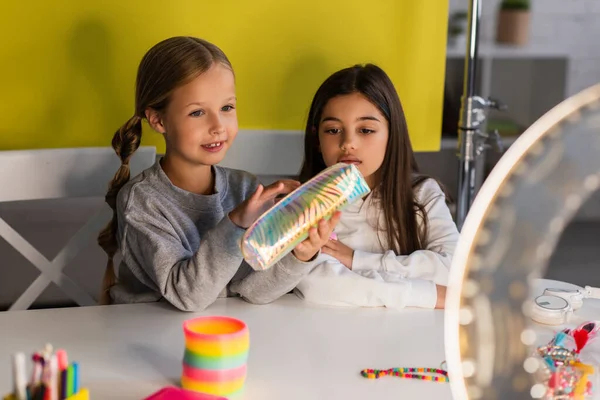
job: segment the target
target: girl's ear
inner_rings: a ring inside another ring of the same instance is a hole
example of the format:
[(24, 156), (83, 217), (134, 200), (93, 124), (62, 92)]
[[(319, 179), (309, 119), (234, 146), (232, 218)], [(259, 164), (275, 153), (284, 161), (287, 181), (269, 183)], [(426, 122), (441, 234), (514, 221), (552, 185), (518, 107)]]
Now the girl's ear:
[(153, 129), (159, 133), (164, 134), (166, 131), (162, 118), (162, 115), (157, 111), (151, 108), (145, 109), (146, 118), (149, 124)]

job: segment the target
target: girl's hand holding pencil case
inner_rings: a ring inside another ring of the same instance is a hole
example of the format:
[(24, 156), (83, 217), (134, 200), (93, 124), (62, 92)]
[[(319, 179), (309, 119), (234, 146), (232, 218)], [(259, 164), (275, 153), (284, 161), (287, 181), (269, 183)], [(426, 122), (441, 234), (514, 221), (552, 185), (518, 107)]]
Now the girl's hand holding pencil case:
[(371, 190), (356, 166), (352, 164), (339, 163), (326, 169), (285, 197), (261, 216), (247, 230), (242, 239), (241, 248), (245, 260), (254, 270), (264, 270), (269, 268), (294, 249), (294, 247), (307, 238), (310, 228), (316, 225), (322, 219), (329, 219), (336, 211), (343, 210), (346, 206), (368, 194)]

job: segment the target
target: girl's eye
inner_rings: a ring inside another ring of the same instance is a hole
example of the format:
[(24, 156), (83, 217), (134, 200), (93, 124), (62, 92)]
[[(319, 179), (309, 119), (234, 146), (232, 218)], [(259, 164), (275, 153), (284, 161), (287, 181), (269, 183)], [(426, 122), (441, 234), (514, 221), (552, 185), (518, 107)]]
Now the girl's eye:
[(196, 110), (189, 114), (190, 116), (195, 117), (199, 117), (203, 115), (204, 115), (204, 111), (202, 110)]
[(228, 112), (234, 109), (235, 107), (232, 105), (227, 105), (222, 108), (222, 111)]
[(331, 134), (333, 134), (331, 135), (340, 133), (340, 129), (336, 128), (330, 128), (325, 130), (325, 133)]
[(375, 132), (374, 130), (366, 128), (362, 128), (361, 130), (360, 128), (360, 132), (364, 134), (370, 134)]

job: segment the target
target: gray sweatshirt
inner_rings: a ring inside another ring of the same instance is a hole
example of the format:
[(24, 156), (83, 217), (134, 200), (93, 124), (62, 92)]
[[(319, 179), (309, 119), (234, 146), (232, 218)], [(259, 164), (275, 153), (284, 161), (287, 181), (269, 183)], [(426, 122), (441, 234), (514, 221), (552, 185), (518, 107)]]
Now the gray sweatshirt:
[(199, 195), (185, 191), (173, 185), (158, 163), (146, 170), (126, 184), (120, 191), (117, 199), (118, 237), (122, 258), (118, 273), (118, 283), (111, 288), (110, 294), (115, 303), (151, 302), (165, 300), (183, 311), (202, 311), (219, 297), (240, 296), (249, 302), (262, 304), (270, 302), (292, 290), (303, 277), (315, 266), (314, 262), (301, 262), (290, 253), (269, 270), (255, 272), (243, 259), (240, 248), (241, 239), (245, 230), (236, 226), (228, 217), (228, 213), (252, 194), (258, 185), (257, 178), (246, 172), (214, 166), (215, 182), (215, 195)]

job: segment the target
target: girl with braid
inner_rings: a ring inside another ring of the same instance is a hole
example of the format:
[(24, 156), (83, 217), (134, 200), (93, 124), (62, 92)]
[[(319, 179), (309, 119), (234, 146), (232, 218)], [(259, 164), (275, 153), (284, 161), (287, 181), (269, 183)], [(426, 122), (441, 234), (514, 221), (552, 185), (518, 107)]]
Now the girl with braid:
[[(309, 237), (272, 268), (265, 271), (253, 271), (243, 260), (239, 245), (244, 231), (281, 195), (286, 194), (299, 186), (297, 181), (283, 180), (264, 188), (250, 173), (217, 166), (235, 139), (238, 129), (236, 110), (235, 81), (231, 64), (224, 53), (216, 46), (201, 39), (190, 37), (173, 37), (157, 44), (147, 52), (140, 63), (137, 75), (135, 97), (135, 113), (113, 136), (112, 145), (122, 162), (111, 183), (105, 200), (114, 211), (113, 219), (99, 235), (98, 242), (108, 255), (108, 262), (103, 284), (101, 303), (124, 303), (166, 301), (182, 311), (202, 311), (219, 297), (240, 296), (251, 303), (268, 303), (293, 289), (314, 266), (314, 260), (329, 237), (339, 218), (339, 214), (312, 229)], [(166, 140), (166, 154), (154, 165), (130, 181), (129, 160), (140, 145), (143, 119)], [(122, 257), (116, 280), (112, 259), (119, 249)]]

